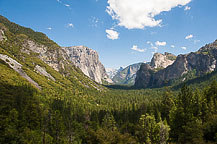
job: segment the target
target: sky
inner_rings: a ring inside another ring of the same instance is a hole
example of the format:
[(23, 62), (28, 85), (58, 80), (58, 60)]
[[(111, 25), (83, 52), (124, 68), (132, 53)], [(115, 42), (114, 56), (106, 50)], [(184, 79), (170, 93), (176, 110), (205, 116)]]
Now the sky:
[(74, 46), (83, 45), (95, 50), (99, 53), (100, 62), (107, 68), (117, 68), (140, 62), (149, 62), (156, 51), (161, 53), (168, 52), (176, 55), (189, 53), (197, 50), (204, 45), (212, 42), (217, 39), (217, 0), (0, 0), (0, 14), (7, 18), (11, 21), (23, 26), (31, 28), (36, 31), (45, 33), (51, 39), (61, 46)]

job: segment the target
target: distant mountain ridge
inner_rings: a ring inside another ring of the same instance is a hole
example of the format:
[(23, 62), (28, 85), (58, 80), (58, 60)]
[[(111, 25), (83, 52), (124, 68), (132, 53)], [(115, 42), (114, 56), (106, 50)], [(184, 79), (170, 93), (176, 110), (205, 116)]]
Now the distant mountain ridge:
[(217, 40), (212, 43), (207, 45), (206, 45), (198, 50), (197, 52), (192, 52), (188, 54), (183, 55), (183, 54), (178, 55), (174, 63), (165, 68), (158, 71), (157, 72), (152, 68), (146, 64), (142, 64), (140, 69), (137, 73), (135, 84), (135, 87), (140, 88), (162, 87), (162, 86), (180, 82), (188, 80), (205, 74), (216, 70), (217, 65), (216, 60), (217, 62)]
[(123, 70), (123, 67), (118, 68), (120, 69), (110, 68), (106, 68), (106, 72), (110, 79), (114, 79), (113, 78), (118, 72)]
[(136, 63), (138, 64), (134, 64), (130, 65), (123, 69), (118, 71), (117, 73), (112, 79), (112, 80), (115, 84), (119, 84), (132, 85), (134, 84), (136, 76), (136, 72), (139, 70), (141, 63)]
[[(112, 79), (115, 84), (119, 84), (134, 85), (136, 77), (136, 74), (140, 67), (143, 63), (137, 63), (128, 66), (122, 70), (117, 73)], [(164, 54), (159, 53), (155, 53), (152, 58), (151, 61), (152, 62), (146, 62), (145, 64), (149, 65), (153, 70), (157, 71), (161, 69), (165, 68), (170, 65), (175, 61), (176, 57), (176, 56), (170, 53), (165, 52)]]

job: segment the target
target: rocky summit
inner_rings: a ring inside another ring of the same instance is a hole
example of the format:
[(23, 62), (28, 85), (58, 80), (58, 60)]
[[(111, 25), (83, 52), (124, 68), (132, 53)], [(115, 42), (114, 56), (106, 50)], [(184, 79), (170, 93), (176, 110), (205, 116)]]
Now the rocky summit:
[(135, 83), (136, 73), (139, 70), (140, 66), (142, 63), (138, 63), (130, 65), (123, 69), (123, 68), (118, 71), (117, 73), (112, 79), (115, 84), (120, 84), (133, 85)]
[(182, 54), (177, 57), (173, 64), (168, 66), (165, 68), (158, 71), (153, 71), (155, 70), (151, 67), (147, 66), (146, 64), (142, 64), (139, 71), (138, 70), (135, 83), (135, 87), (139, 88), (156, 87), (160, 87), (174, 83), (182, 81), (184, 81), (206, 74), (215, 70), (216, 70), (217, 50), (217, 39), (216, 41), (203, 47), (196, 52), (192, 52), (188, 54), (182, 55)]
[(170, 53), (165, 52), (165, 54), (157, 53), (155, 53), (151, 61), (150, 65), (151, 67), (156, 69), (161, 68), (165, 68), (170, 65), (173, 64), (174, 60), (175, 62), (176, 56)]
[(152, 70), (155, 71), (157, 71), (161, 69), (165, 68), (170, 65), (175, 61), (176, 57), (176, 56), (170, 53), (165, 52), (164, 54), (159, 53), (155, 53), (152, 59), (151, 58), (151, 62), (138, 63), (134, 64), (128, 66), (122, 70), (119, 71), (112, 79), (115, 84), (124, 84), (133, 85), (135, 83), (136, 75), (137, 72), (142, 64), (146, 66)]
[(112, 80), (109, 78), (103, 65), (99, 60), (99, 57), (97, 52), (96, 51), (84, 46), (73, 46), (71, 47), (64, 47), (62, 48), (65, 52), (69, 58), (70, 61), (74, 63), (75, 66), (82, 70), (82, 71), (85, 75), (99, 83), (103, 83), (103, 81), (105, 81), (111, 83), (112, 83)]

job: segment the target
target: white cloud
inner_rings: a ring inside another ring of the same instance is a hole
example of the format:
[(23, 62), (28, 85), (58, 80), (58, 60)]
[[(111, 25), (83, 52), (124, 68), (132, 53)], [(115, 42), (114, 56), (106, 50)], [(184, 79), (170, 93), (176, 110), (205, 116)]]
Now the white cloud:
[(108, 38), (114, 40), (119, 38), (119, 33), (116, 31), (112, 29), (106, 29), (107, 37)]
[(191, 7), (187, 6), (185, 6), (184, 11), (187, 11), (191, 9)]
[(187, 36), (186, 35), (185, 39), (189, 39), (193, 38), (193, 35), (191, 34)]
[(144, 29), (144, 27), (151, 27), (160, 26), (162, 22), (162, 18), (157, 20), (154, 18), (162, 12), (170, 11), (173, 8), (179, 6), (184, 6), (190, 2), (192, 1), (190, 0), (123, 0), (108, 0), (109, 7), (108, 5), (106, 11), (112, 17), (113, 20), (118, 20), (118, 25), (130, 29), (136, 29), (134, 28), (140, 29)]
[(57, 1), (57, 2), (62, 3), (62, 1), (58, 0)]
[(68, 4), (64, 4), (64, 6), (69, 7), (71, 6)]
[(71, 23), (70, 23), (66, 26), (69, 27), (73, 28), (75, 26)]
[(184, 47), (180, 47), (184, 50), (188, 49), (187, 48), (183, 46)]
[(171, 45), (171, 48), (175, 48), (175, 45)]
[(166, 42), (164, 42), (156, 41), (155, 44), (157, 46), (166, 46)]
[(147, 44), (150, 44), (151, 48), (151, 49), (155, 50), (151, 53), (153, 54), (157, 52), (158, 51), (158, 47), (157, 46), (153, 46), (155, 45), (151, 42), (149, 41), (147, 41)]
[(132, 45), (134, 46), (130, 49), (140, 52), (145, 52), (147, 50), (145, 49), (141, 49), (137, 47), (139, 46), (136, 45)]
[(52, 30), (52, 28), (50, 27), (46, 28), (49, 30)]
[(147, 41), (147, 44), (151, 44), (151, 42), (149, 41)]

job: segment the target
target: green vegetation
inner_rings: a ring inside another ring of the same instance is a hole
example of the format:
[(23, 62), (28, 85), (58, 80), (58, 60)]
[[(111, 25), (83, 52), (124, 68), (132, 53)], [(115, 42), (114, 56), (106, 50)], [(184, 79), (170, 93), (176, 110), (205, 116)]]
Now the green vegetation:
[[(22, 48), (27, 38), (52, 48), (55, 44), (44, 35), (9, 22), (4, 17), (0, 17), (0, 30), (3, 26), (7, 41), (0, 41), (0, 54), (7, 55), (23, 65), (22, 69), (36, 82), (41, 86), (41, 90), (39, 90), (7, 65), (4, 61), (0, 60), (0, 143), (15, 144), (13, 143), (24, 144), (77, 144), (81, 143), (106, 144), (133, 144), (144, 143), (149, 144), (154, 143), (158, 144), (171, 143), (217, 143), (217, 84), (216, 80), (217, 76), (216, 72), (207, 75), (187, 82), (191, 87), (184, 85), (177, 85), (176, 87), (156, 89), (144, 89), (138, 90), (125, 86), (111, 86), (105, 87), (97, 84), (89, 79), (78, 69), (69, 63), (64, 63), (65, 68), (58, 72), (49, 66), (39, 58), (37, 53), (23, 53)], [(42, 67), (50, 74), (54, 77), (55, 81), (50, 80), (46, 77), (37, 73), (35, 69), (36, 64)], [(95, 89), (94, 87), (101, 87), (101, 91)], [(60, 56), (59, 61), (63, 60)]]

